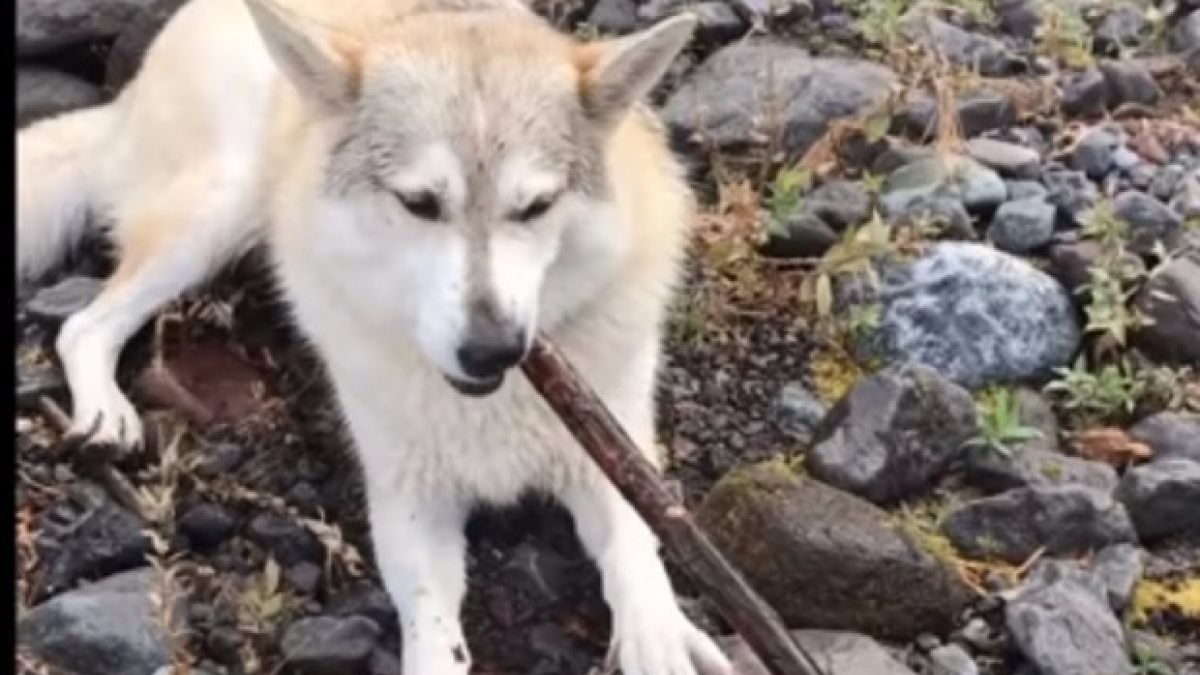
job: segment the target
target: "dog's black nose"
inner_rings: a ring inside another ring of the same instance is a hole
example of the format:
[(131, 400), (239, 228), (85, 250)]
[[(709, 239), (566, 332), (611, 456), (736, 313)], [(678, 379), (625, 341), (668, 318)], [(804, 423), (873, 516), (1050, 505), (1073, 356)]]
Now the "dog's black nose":
[(524, 333), (520, 331), (506, 331), (502, 333), (486, 334), (471, 338), (458, 349), (457, 356), (464, 373), (472, 378), (485, 379), (501, 375), (508, 369), (518, 364), (525, 356), (527, 347)]

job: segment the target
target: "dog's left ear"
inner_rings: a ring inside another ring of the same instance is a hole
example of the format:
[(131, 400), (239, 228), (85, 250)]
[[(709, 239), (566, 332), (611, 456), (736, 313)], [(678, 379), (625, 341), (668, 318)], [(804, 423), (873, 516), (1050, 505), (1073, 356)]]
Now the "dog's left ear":
[(680, 13), (639, 32), (619, 38), (588, 43), (580, 47), (578, 62), (581, 75), (581, 97), (585, 111), (592, 120), (604, 126), (612, 125), (635, 103), (647, 95), (663, 76), (674, 60), (691, 39), (698, 21), (692, 13)]

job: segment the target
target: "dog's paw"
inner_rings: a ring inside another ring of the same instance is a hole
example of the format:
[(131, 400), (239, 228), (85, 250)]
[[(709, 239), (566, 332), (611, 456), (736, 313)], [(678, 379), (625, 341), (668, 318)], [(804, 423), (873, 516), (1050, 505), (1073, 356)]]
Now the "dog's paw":
[(665, 606), (640, 608), (634, 615), (625, 617), (621, 625), (617, 626), (613, 646), (617, 663), (623, 675), (734, 675), (734, 671), (728, 659), (711, 638), (693, 625), (675, 604)]
[(101, 399), (92, 401), (90, 405), (78, 408), (74, 413), (73, 419), (64, 439), (69, 445), (101, 448), (120, 454), (134, 451), (140, 449), (144, 441), (143, 425), (138, 411), (124, 395), (115, 387)]

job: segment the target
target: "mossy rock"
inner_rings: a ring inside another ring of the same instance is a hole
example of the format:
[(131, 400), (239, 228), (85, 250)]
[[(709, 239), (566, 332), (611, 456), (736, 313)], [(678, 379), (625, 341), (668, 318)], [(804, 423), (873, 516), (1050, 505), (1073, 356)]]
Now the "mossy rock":
[(888, 513), (861, 499), (797, 474), (781, 462), (769, 462), (735, 470), (719, 481), (697, 512), (697, 522), (763, 598), (777, 610), (788, 627), (857, 631), (884, 639), (909, 640), (924, 632), (943, 633), (951, 629), (957, 614), (971, 600), (971, 592), (952, 567), (922, 549), (907, 534), (890, 525)]

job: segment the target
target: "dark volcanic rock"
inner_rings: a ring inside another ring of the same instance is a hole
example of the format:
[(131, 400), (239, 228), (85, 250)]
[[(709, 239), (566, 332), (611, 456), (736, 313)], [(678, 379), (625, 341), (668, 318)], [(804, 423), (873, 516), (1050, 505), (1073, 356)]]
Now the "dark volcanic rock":
[(92, 84), (70, 75), (45, 68), (29, 66), (20, 66), (17, 71), (17, 126), (21, 127), (40, 119), (99, 104), (103, 98), (102, 93)]
[(102, 290), (103, 284), (101, 280), (90, 277), (81, 277), (73, 276), (38, 291), (26, 304), (25, 309), (31, 318), (50, 324), (58, 325), (74, 314), (88, 306)]
[(1152, 107), (1165, 95), (1144, 63), (1134, 60), (1123, 60), (1121, 61), (1103, 61), (1098, 65), (1104, 78), (1107, 90), (1107, 104), (1111, 110), (1126, 104), (1139, 104)]
[[(115, 675), (148, 674), (170, 663), (170, 653), (162, 637), (162, 627), (152, 608), (151, 596), (163, 583), (152, 569), (144, 568), (125, 572), (63, 594), (31, 609), (20, 619), (18, 633), (20, 646), (50, 665), (67, 670), (74, 675)], [(183, 603), (185, 595), (177, 589), (169, 593), (173, 602)], [(178, 603), (173, 615), (183, 616), (185, 609)]]
[(1142, 254), (1153, 253), (1156, 244), (1160, 243), (1170, 250), (1176, 248), (1183, 229), (1183, 219), (1165, 204), (1150, 196), (1138, 191), (1128, 190), (1117, 195), (1112, 201), (1113, 216), (1127, 222), (1129, 226), (1129, 249)]
[(23, 0), (16, 4), (16, 38), (18, 56), (29, 56), (45, 54), (66, 45), (112, 39), (141, 15), (157, 12), (162, 5), (178, 4), (181, 0), (107, 0), (100, 2), (85, 0)]
[(1176, 258), (1152, 274), (1135, 300), (1135, 307), (1154, 323), (1140, 329), (1135, 336), (1137, 343), (1148, 352), (1163, 359), (1186, 364), (1200, 364), (1200, 254)]
[(1024, 487), (968, 503), (948, 513), (942, 524), (942, 530), (960, 551), (977, 558), (993, 557), (1016, 563), (1022, 562), (1044, 545), (1049, 555), (1077, 553), (1100, 548), (1109, 544), (1135, 541), (1133, 525), (1125, 508), (1108, 494), (1080, 485)]
[(70, 587), (80, 579), (100, 577), (142, 566), (150, 549), (139, 518), (114, 502), (102, 488), (90, 483), (78, 483), (68, 487), (62, 499), (40, 516), (42, 522), (38, 544), (43, 570), (39, 593), (53, 594)]
[(967, 388), (1046, 375), (1071, 361), (1080, 338), (1080, 330), (1071, 298), (1063, 287), (1052, 278), (1023, 261), (981, 244), (961, 242), (937, 242), (915, 261), (894, 257), (876, 263), (881, 283), (878, 288), (862, 281), (838, 279), (834, 286), (839, 312), (876, 304), (881, 305), (879, 328), (856, 337), (852, 346), (859, 359), (923, 363)]
[(1112, 493), (1118, 483), (1118, 476), (1110, 466), (1102, 463), (1065, 455), (1057, 451), (1040, 449), (1035, 447), (1023, 447), (1015, 450), (1007, 456), (984, 448), (972, 448), (964, 454), (967, 476), (970, 483), (993, 493), (1001, 492), (1014, 488), (1035, 486), (1080, 485), (1091, 487), (1106, 493)]
[(682, 138), (705, 137), (719, 149), (735, 149), (759, 146), (774, 130), (761, 127), (773, 106), (784, 105), (780, 116), (783, 127), (782, 151), (801, 154), (823, 135), (832, 121), (850, 116), (884, 99), (895, 77), (886, 67), (865, 61), (811, 57), (802, 49), (775, 42), (752, 40), (733, 44), (720, 50), (695, 69), (668, 100), (662, 112), (665, 122)]
[(178, 522), (179, 531), (188, 538), (193, 547), (201, 551), (210, 550), (220, 545), (232, 534), (236, 523), (233, 517), (225, 507), (217, 504), (202, 503), (192, 507), (181, 516)]
[(1150, 542), (1178, 533), (1191, 530), (1200, 531), (1200, 463), (1180, 458), (1169, 458), (1155, 461), (1132, 469), (1126, 473), (1117, 492), (1117, 498), (1124, 504), (1133, 520), (1142, 541)]
[(975, 406), (969, 393), (924, 365), (895, 366), (859, 381), (829, 413), (814, 438), (813, 446), (807, 457), (808, 470), (817, 479), (877, 503), (889, 503), (922, 493), (948, 469), (961, 447), (975, 432)]
[(780, 461), (732, 470), (716, 485), (696, 512), (698, 524), (790, 627), (819, 626), (830, 629), (860, 631), (881, 637), (908, 640), (925, 631), (941, 632), (949, 628), (971, 594), (947, 564), (923, 551), (889, 522), (887, 513), (865, 501), (796, 474)]
[(1131, 437), (1150, 446), (1156, 461), (1171, 458), (1188, 459), (1200, 463), (1200, 414), (1179, 412), (1162, 412), (1142, 420), (1128, 430)]
[(1091, 68), (1085, 71), (1067, 77), (1062, 86), (1062, 95), (1060, 104), (1064, 113), (1070, 116), (1087, 116), (1100, 114), (1104, 111), (1107, 105), (1109, 93), (1105, 75), (1097, 68)]
[(995, 208), (1007, 199), (1007, 185), (994, 171), (967, 157), (940, 158), (931, 157), (912, 162), (898, 168), (889, 175), (882, 189), (881, 204), (885, 214), (898, 214), (918, 199), (936, 197), (950, 197), (959, 199), (969, 212), (974, 213)]
[(289, 566), (302, 561), (319, 562), (323, 560), (324, 549), (315, 536), (292, 519), (284, 515), (269, 512), (258, 515), (250, 521), (246, 533), (248, 539), (268, 552), (283, 566)]

